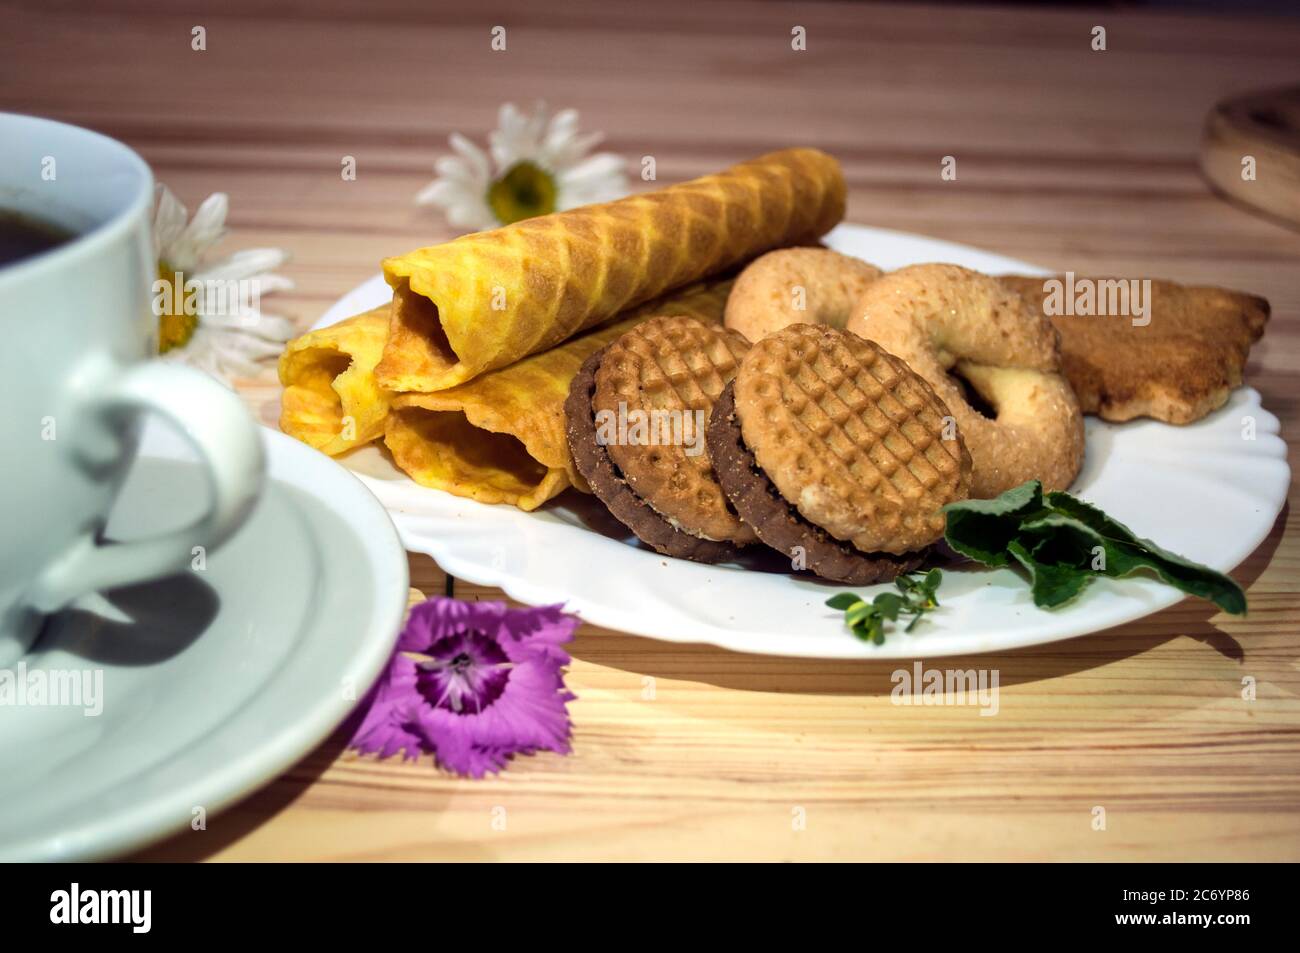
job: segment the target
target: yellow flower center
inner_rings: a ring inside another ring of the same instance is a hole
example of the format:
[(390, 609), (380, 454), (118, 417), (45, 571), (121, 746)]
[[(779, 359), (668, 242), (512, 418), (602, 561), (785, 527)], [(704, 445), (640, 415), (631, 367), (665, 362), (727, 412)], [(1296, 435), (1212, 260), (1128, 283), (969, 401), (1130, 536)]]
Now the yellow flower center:
[(552, 175), (531, 161), (521, 161), (512, 166), (504, 175), (490, 186), (487, 197), (488, 203), (498, 220), (504, 224), (508, 224), (525, 219), (554, 212), (556, 200), (556, 184)]
[[(192, 338), (200, 320), (197, 315), (185, 313), (185, 294), (183, 286), (177, 288), (177, 272), (166, 262), (160, 260), (158, 264), (158, 279), (170, 286), (172, 290), (168, 295), (154, 295), (154, 309), (159, 322), (159, 353), (165, 353), (176, 348), (184, 347)], [(170, 302), (170, 306), (165, 306), (164, 302)]]

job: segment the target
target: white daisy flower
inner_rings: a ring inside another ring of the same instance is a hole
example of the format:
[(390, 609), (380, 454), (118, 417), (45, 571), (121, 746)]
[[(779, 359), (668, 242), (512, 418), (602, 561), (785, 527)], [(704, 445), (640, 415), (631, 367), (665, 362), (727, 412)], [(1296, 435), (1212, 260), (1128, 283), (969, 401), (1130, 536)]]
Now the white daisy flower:
[(578, 111), (565, 109), (548, 118), (546, 106), (539, 101), (531, 114), (525, 114), (509, 103), (500, 107), (498, 128), (489, 134), (489, 153), (456, 132), (448, 138), (455, 155), (441, 157), (434, 166), (439, 176), (416, 195), (416, 203), (440, 206), (451, 224), (472, 230), (484, 230), (539, 215), (618, 198), (628, 193), (624, 159), (612, 153), (587, 154), (604, 138), (602, 133), (578, 134)]
[(159, 321), (160, 352), (168, 359), (188, 363), (224, 381), (231, 376), (256, 376), (262, 368), (257, 361), (279, 355), (295, 330), (285, 317), (261, 313), (261, 295), (294, 287), (290, 279), (271, 273), (288, 259), (287, 253), (277, 248), (239, 250), (221, 261), (206, 263), (203, 256), (224, 236), (229, 199), (222, 192), (208, 196), (189, 220), (186, 208), (166, 186), (159, 186), (154, 218), (154, 249), (158, 264), (158, 280), (154, 287), (153, 306)]

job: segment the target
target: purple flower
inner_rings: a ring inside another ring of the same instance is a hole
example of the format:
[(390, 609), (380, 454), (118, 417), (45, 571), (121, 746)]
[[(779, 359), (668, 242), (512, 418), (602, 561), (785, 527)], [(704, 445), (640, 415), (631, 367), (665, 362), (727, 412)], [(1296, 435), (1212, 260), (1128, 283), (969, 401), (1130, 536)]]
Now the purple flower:
[(448, 598), (433, 598), (412, 609), (389, 665), (353, 715), (356, 728), (349, 746), (366, 753), (415, 759), (421, 752), (433, 754), (443, 767), (475, 777), (500, 770), (513, 754), (549, 750), (568, 754), (571, 727), (566, 704), (576, 697), (565, 689), (562, 670), (571, 660), (560, 646), (571, 640), (580, 620), (553, 606), (511, 611), (501, 602), (470, 603)]

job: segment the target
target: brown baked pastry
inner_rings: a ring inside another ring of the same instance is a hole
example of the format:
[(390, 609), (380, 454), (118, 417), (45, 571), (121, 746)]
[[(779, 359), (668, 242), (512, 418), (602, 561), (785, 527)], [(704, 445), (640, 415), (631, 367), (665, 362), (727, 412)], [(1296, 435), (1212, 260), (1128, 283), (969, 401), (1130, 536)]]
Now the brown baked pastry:
[(621, 420), (627, 421), (629, 434), (639, 421), (645, 428), (646, 443), (632, 439), (604, 439), (604, 447), (632, 490), (657, 512), (691, 535), (745, 545), (757, 542), (757, 536), (731, 510), (714, 475), (705, 444), (705, 430), (713, 404), (750, 346), (739, 334), (684, 316), (654, 318), (623, 334), (606, 349), (596, 374), (592, 408), (598, 422), (607, 421), (615, 431)]
[(734, 558), (737, 548), (759, 540), (731, 509), (710, 466), (704, 435), (713, 404), (749, 346), (739, 334), (683, 316), (664, 316), (641, 323), (589, 358), (574, 380), (566, 406), (567, 435), (576, 468), (613, 515), (661, 553), (708, 563)]
[[(1040, 480), (1047, 490), (1067, 489), (1080, 471), (1085, 449), (1083, 418), (1072, 389), (1061, 371), (1057, 334), (1049, 321), (1012, 291), (987, 275), (954, 264), (920, 264), (901, 268), (872, 283), (864, 293), (847, 329), (882, 346), (926, 380), (949, 408), (973, 460), (972, 497), (989, 499), (1029, 480)], [(958, 379), (963, 379), (991, 410), (987, 415), (968, 400)]]
[(743, 358), (735, 378), (715, 406), (709, 429), (709, 448), (720, 483), (738, 512), (764, 542), (827, 579), (860, 584), (890, 579), (917, 564), (917, 552), (943, 535), (943, 505), (968, 496), (972, 461), (959, 434), (946, 424), (950, 412), (931, 387), (896, 357), (853, 334), (823, 326), (795, 324), (757, 342)]
[(822, 324), (841, 329), (845, 327), (865, 289), (883, 274), (881, 270), (862, 260), (827, 248), (797, 247), (781, 249), (762, 255), (746, 266), (737, 278), (726, 304), (724, 322), (727, 327), (740, 333), (749, 341), (757, 341), (793, 323)]
[(785, 499), (775, 485), (756, 463), (754, 455), (744, 443), (740, 424), (735, 412), (734, 383), (729, 383), (715, 405), (708, 429), (709, 451), (718, 477), (738, 511), (742, 511), (769, 546), (791, 558), (793, 564), (824, 578), (852, 585), (867, 585), (889, 581), (920, 566), (923, 561), (923, 553), (918, 552), (896, 555), (885, 553), (864, 553), (849, 543), (836, 539), (823, 529), (803, 518), (795, 505)]
[[(1084, 411), (1117, 423), (1144, 416), (1175, 424), (1186, 424), (1202, 418), (1225, 403), (1232, 389), (1240, 385), (1251, 346), (1261, 338), (1270, 315), (1269, 302), (1262, 297), (1220, 288), (1152, 280), (1145, 325), (1123, 315), (1051, 315), (1051, 321), (1060, 334), (1062, 367)], [(1039, 314), (1044, 313), (1047, 278), (1003, 275), (999, 280), (1022, 297)]]

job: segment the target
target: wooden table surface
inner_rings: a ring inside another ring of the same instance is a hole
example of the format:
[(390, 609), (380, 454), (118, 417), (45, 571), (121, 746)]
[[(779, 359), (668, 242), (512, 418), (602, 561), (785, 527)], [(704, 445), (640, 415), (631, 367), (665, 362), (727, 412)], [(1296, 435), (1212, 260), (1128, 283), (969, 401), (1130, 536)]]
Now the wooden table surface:
[[(1300, 80), (1300, 22), (1104, 12), (759, 3), (400, 3), (136, 2), (113, 6), (0, 3), (0, 106), (94, 126), (135, 146), (190, 207), (217, 189), (231, 194), (229, 247), (284, 246), (297, 289), (263, 302), (307, 326), (339, 295), (375, 272), (380, 258), (451, 235), (434, 211), (412, 205), (453, 129), (482, 140), (504, 100), (571, 106), (622, 155), (655, 155), (660, 181), (684, 179), (776, 147), (811, 143), (839, 156), (850, 185), (849, 220), (974, 244), (1060, 270), (1112, 272), (1241, 287), (1270, 297), (1275, 317), (1247, 372), (1293, 445), (1300, 448), (1300, 235), (1212, 196), (1196, 170), (1202, 117), (1224, 95)], [(749, 657), (707, 647), (665, 644), (584, 625), (573, 647), (574, 755), (519, 758), (501, 777), (477, 782), (450, 778), (429, 764), (382, 763), (345, 752), (336, 736), (267, 788), (210, 821), (207, 831), (179, 836), (139, 855), (145, 859), (741, 859), (1300, 859), (1300, 531), (1288, 506), (1266, 542), (1235, 575), (1249, 586), (1250, 616), (1229, 619), (1191, 601), (1120, 629), (1012, 654), (950, 660), (945, 666), (999, 670), (1000, 714), (988, 719), (970, 707), (899, 707), (890, 702), (892, 664)], [(271, 371), (239, 385), (262, 420), (276, 420), (278, 389)], [(411, 556), (413, 586), (437, 594), (445, 577), (428, 557)], [(507, 51), (490, 50), (491, 26), (507, 26)], [(499, 592), (457, 583), (458, 596), (493, 599)], [(792, 26), (807, 27), (807, 52), (790, 50)], [(941, 158), (957, 158), (957, 180), (940, 181)], [(191, 51), (192, 26), (206, 27), (207, 51)], [(1089, 48), (1094, 25), (1107, 28), (1107, 50)], [(357, 158), (356, 181), (339, 176), (344, 155)], [(1242, 700), (1244, 677), (1256, 679), (1257, 699)]]

